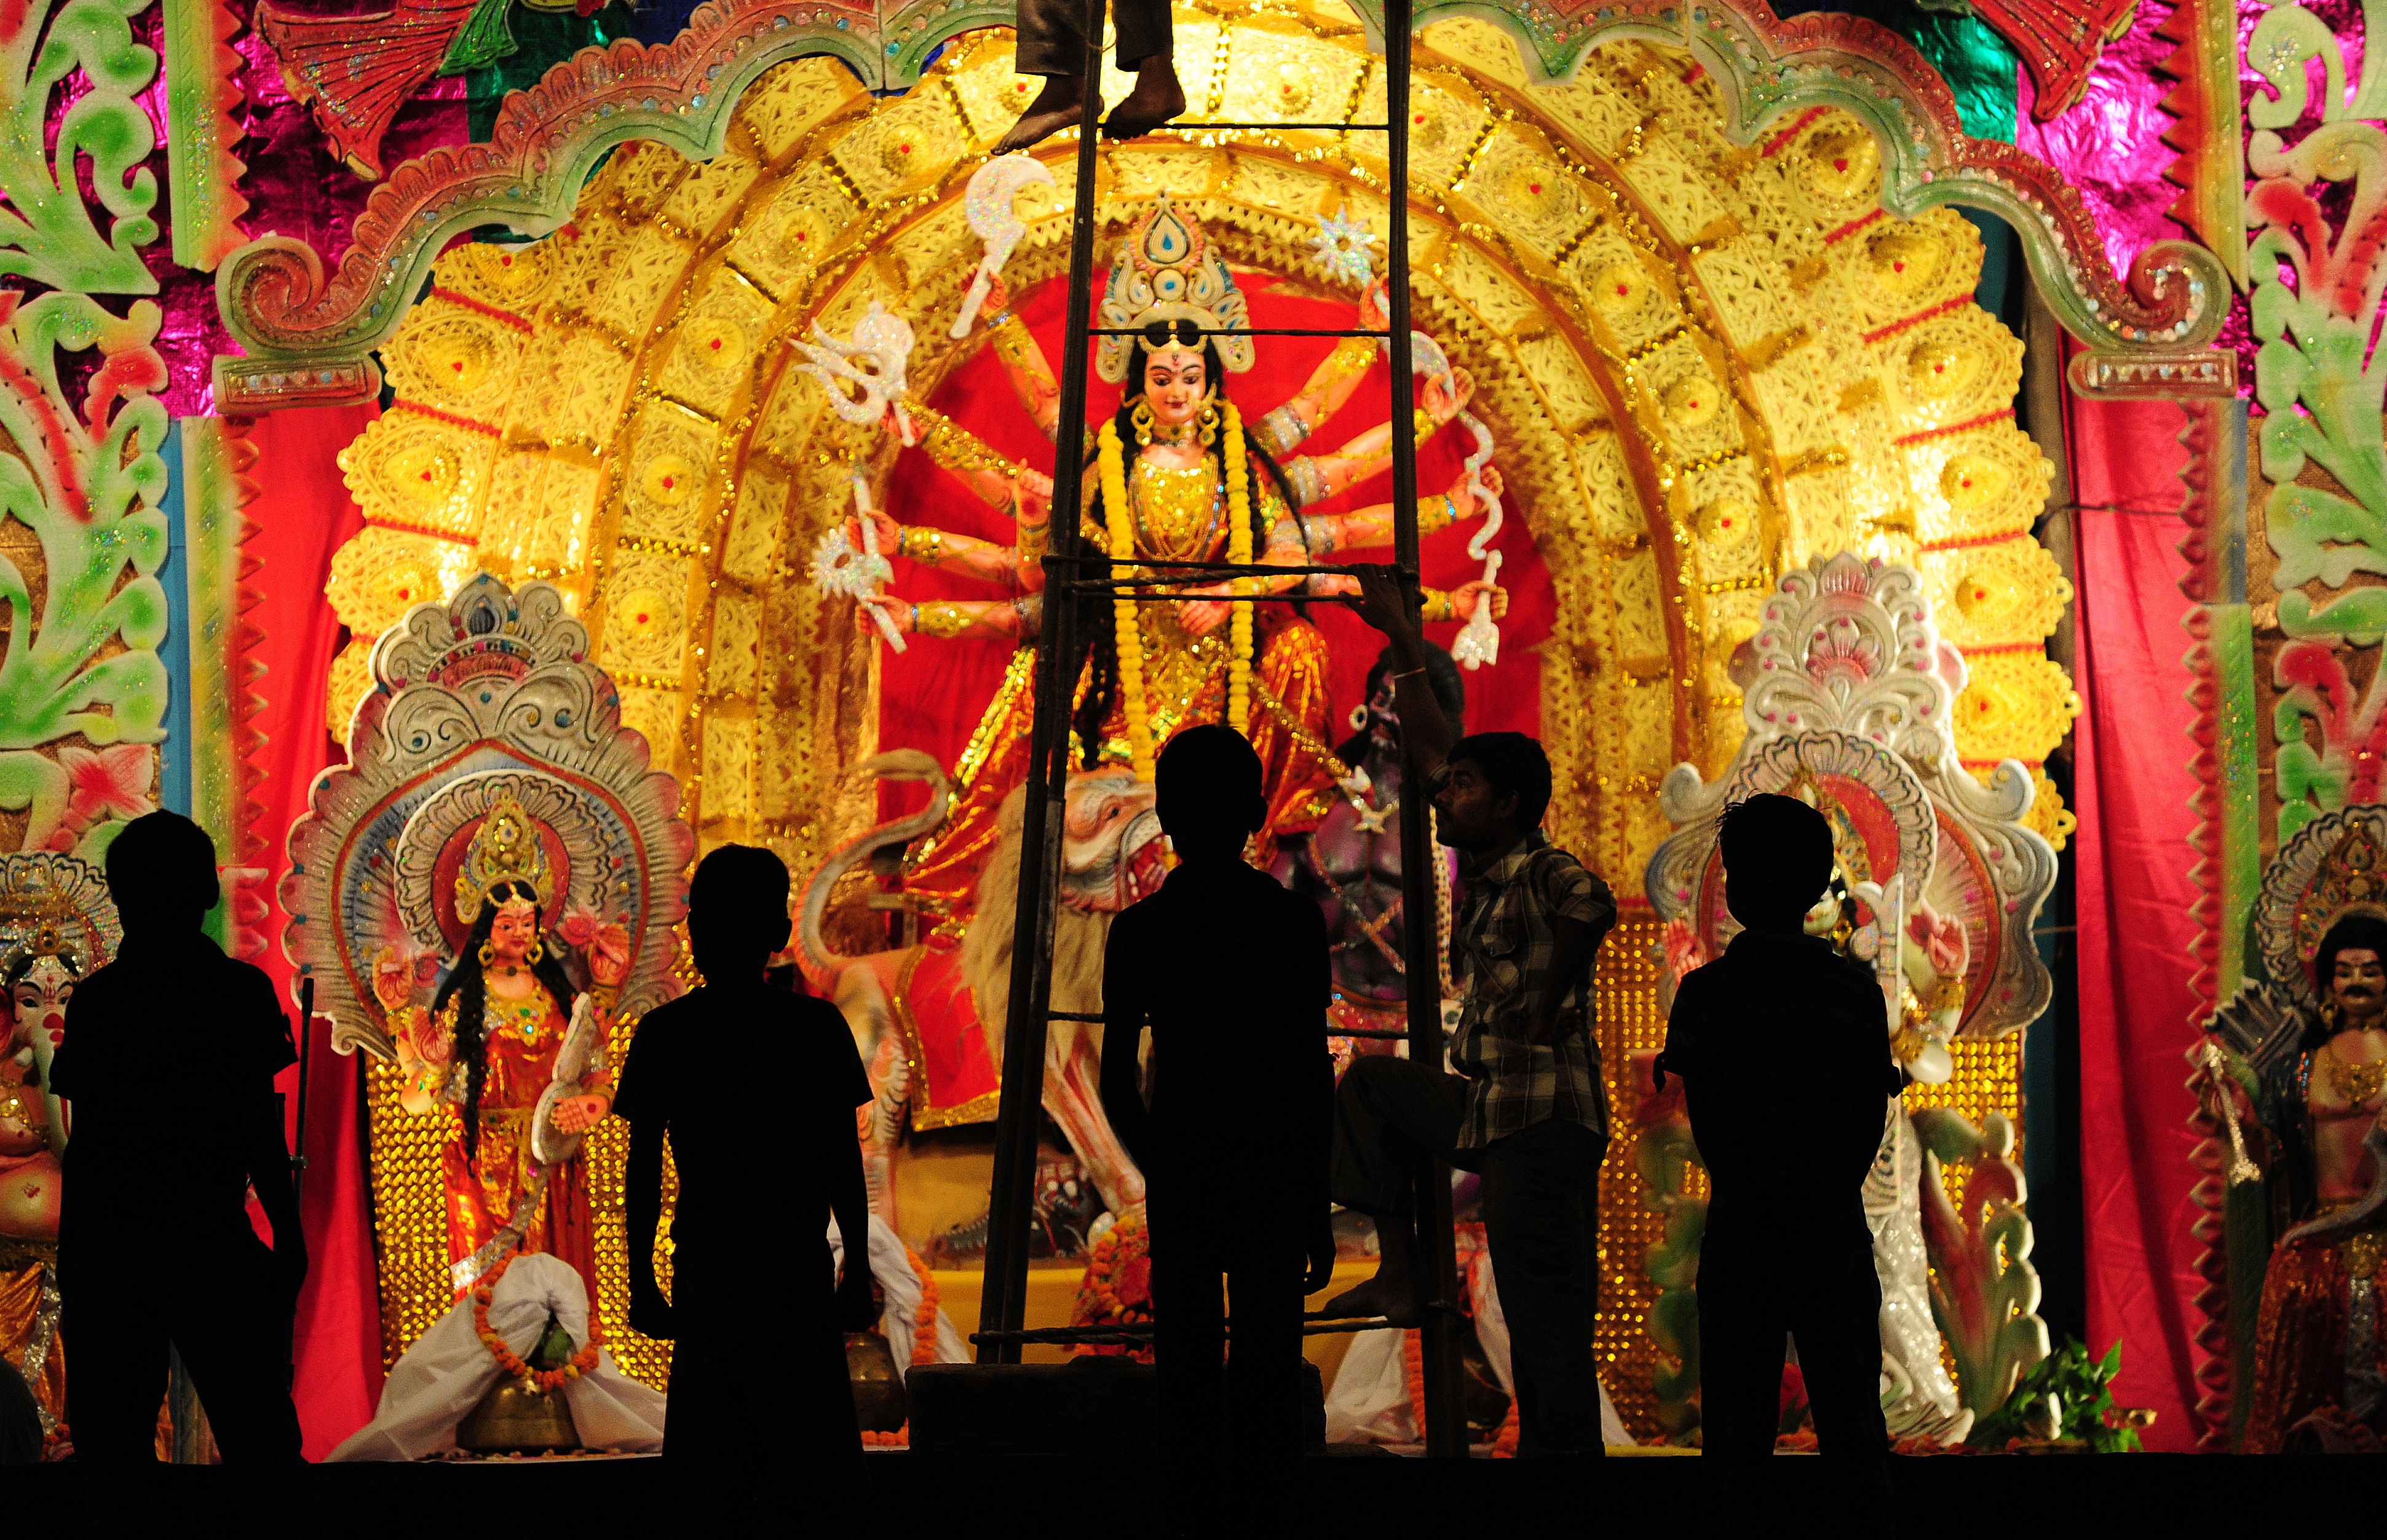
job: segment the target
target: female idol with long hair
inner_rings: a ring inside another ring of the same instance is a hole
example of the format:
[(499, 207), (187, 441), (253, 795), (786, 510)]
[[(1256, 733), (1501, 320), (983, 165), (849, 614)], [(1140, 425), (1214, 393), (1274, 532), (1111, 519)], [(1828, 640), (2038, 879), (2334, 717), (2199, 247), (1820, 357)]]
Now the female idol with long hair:
[[(500, 804), (475, 836), (458, 878), (458, 915), (472, 914), (471, 927), (428, 1011), (408, 1002), (402, 979), (394, 981), (385, 1002), (402, 1074), (400, 1108), (415, 1115), (452, 1106), (461, 1125), (442, 1151), (452, 1284), (460, 1293), (514, 1249), (549, 1253), (569, 1261), (581, 1274), (592, 1303), (599, 1297), (588, 1182), (577, 1139), (610, 1113), (613, 1092), (603, 1016), (593, 1008), (575, 1019), (580, 995), (564, 966), (560, 942), (543, 930), (542, 909), (550, 886), (537, 830), (519, 808)], [(591, 977), (607, 973), (611, 958), (592, 948)]]
[[(1390, 463), (1390, 426), (1373, 428), (1332, 455), (1286, 457), (1346, 400), (1379, 354), (1375, 340), (1354, 337), (1333, 351), (1290, 402), (1247, 419), (1227, 394), (1227, 374), (1250, 370), (1254, 358), (1244, 297), (1197, 223), (1164, 197), (1130, 228), (1104, 297), (1102, 325), (1133, 334), (1101, 337), (1095, 364), (1104, 378), (1128, 386), (1117, 413), (1088, 435), (1083, 533), (1093, 551), (1135, 560), (1145, 573), (1166, 575), (1169, 562), (1231, 561), (1293, 566), (1345, 560), (1345, 551), (1391, 545), (1394, 508), (1385, 503), (1331, 517), (1299, 511), (1381, 472)], [(1272, 839), (1314, 827), (1328, 806), (1335, 778), (1325, 701), (1326, 642), (1300, 613), (1283, 604), (1235, 604), (1227, 585), (1189, 576), (1177, 601), (1121, 604), (1097, 594), (1080, 605), (1073, 726), (1080, 764), (1132, 764), (1142, 776), (1176, 731), (1222, 722), (1244, 731), (1262, 758), (1270, 817), (1257, 856), (1265, 863)], [(866, 599), (902, 633), (1033, 641), (1041, 629), (1049, 485), (1025, 467), (1012, 467), (946, 419), (913, 407), (928, 451), (991, 501), (1009, 504), (1019, 533), (1008, 547), (872, 514), (878, 549), (1011, 587), (1016, 598), (912, 602), (891, 592)], [(960, 766), (953, 820), (906, 879), (907, 890), (964, 891), (996, 828), (996, 810), (1026, 773), (1029, 694), (1017, 669)], [(1049, 437), (1059, 432), (1057, 394), (1041, 349), (994, 293), (990, 335), (1019, 398)], [(1463, 476), (1448, 492), (1421, 499), (1419, 523), (1425, 533), (1483, 511)], [(1505, 607), (1505, 594), (1473, 583), (1453, 593), (1428, 592), (1428, 619), (1467, 618), (1480, 601)], [(1244, 595), (1340, 592), (1339, 579), (1246, 579)], [(1465, 382), (1455, 392), (1430, 387), (1421, 414), (1444, 422), (1466, 402)], [(1372, 297), (1360, 306), (1363, 325), (1385, 324)], [(1497, 495), (1498, 473), (1485, 470), (1483, 484)]]

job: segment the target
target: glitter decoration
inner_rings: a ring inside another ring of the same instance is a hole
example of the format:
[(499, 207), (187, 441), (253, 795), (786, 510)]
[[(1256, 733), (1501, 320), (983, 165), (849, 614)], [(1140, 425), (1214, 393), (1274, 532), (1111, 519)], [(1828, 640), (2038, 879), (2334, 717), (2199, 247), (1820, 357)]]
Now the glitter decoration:
[(1347, 207), (1323, 218), (1316, 245), (1320, 261), (1332, 275), (1356, 285), (1365, 285), (1373, 275), (1372, 247), (1376, 240), (1358, 219), (1351, 216)]
[(908, 360), (916, 341), (912, 326), (874, 299), (849, 340), (838, 339), (813, 323), (814, 343), (794, 340), (791, 345), (811, 361), (797, 367), (821, 383), (840, 418), (864, 427), (891, 418), (905, 447), (916, 441), (903, 405)]
[(245, 98), (236, 79), (246, 62), (228, 44), (242, 23), (223, 0), (165, 6), (163, 41), (167, 66), (171, 250), (176, 264), (207, 272), (246, 239), (237, 221), (250, 205), (237, 188), (246, 167), (231, 151), (243, 133), (230, 114)]
[(971, 176), (963, 202), (966, 221), (985, 245), (985, 253), (949, 334), (956, 341), (966, 336), (995, 277), (999, 275), (1028, 229), (1016, 211), (1016, 197), (1031, 185), (1055, 186), (1051, 171), (1029, 155), (1017, 153), (993, 158)]
[[(852, 479), (863, 547), (856, 551), (840, 524), (827, 529), (816, 543), (813, 562), (814, 582), (825, 592), (852, 599), (876, 597), (893, 575), (890, 562), (878, 549), (866, 481), (858, 473)], [(905, 651), (908, 646), (883, 610), (874, 608), (870, 612), (886, 640), (898, 652)]]
[[(164, 740), (170, 682), (158, 649), (165, 637), (169, 603), (158, 572), (167, 554), (165, 409), (149, 394), (166, 382), (166, 365), (151, 346), (161, 319), (155, 303), (137, 301), (120, 321), (82, 293), (50, 293), (21, 304), (16, 291), (0, 291), (0, 362), (11, 383), (5, 396), (13, 455), (0, 469), (11, 512), (38, 540), (38, 566), (23, 547), (11, 549), (15, 610), (23, 627), (32, 615), (22, 594), (44, 594), (36, 632), (13, 637), (0, 670), (0, 764), (32, 806), (20, 848), (71, 851), (95, 860), (124, 819), (150, 811), (157, 744)], [(61, 389), (61, 350), (98, 362), (79, 410)]]

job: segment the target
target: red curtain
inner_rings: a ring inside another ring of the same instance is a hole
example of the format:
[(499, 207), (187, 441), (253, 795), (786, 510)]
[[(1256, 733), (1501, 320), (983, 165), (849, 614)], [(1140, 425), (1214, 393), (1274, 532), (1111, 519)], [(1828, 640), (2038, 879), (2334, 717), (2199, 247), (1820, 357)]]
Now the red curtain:
[[(246, 616), (261, 634), (249, 653), (266, 671), (251, 687), (266, 702), (253, 723), (265, 739), (252, 759), (262, 776), (255, 793), (272, 899), (263, 966), (295, 1007), (294, 971), (280, 944), (286, 920), (277, 895), (287, 868), (286, 831), (304, 812), (316, 774), (345, 756), (324, 722), (327, 673), (343, 631), (324, 596), (332, 554), (362, 525), (335, 459), (378, 412), (374, 408), (295, 410), (260, 418), (247, 433), (259, 454), (250, 473), (259, 490), (245, 511), (254, 531), (244, 549), (259, 564), (246, 582), (261, 599)], [(335, 1054), (321, 1022), (310, 1034), (302, 1218), (310, 1256), (310, 1271), (297, 1306), (296, 1395), (309, 1459), (318, 1459), (371, 1418), (383, 1383), (379, 1293), (371, 1222), (359, 1059)], [(296, 1068), (283, 1077), (296, 1122)]]
[(2180, 557), (2184, 413), (2171, 402), (2095, 402), (2068, 398), (2078, 533), (2077, 686), (2084, 705), (2075, 731), (2082, 1180), (2090, 1347), (2098, 1352), (2118, 1338), (2124, 1351), (2115, 1400), (2159, 1412), (2145, 1442), (2153, 1449), (2190, 1451), (2195, 1443), (2191, 1349), (2195, 1252), (2185, 1055), (2207, 1006), (2191, 978), (2198, 926), (2191, 911), (2201, 891), (2193, 879), (2191, 716)]

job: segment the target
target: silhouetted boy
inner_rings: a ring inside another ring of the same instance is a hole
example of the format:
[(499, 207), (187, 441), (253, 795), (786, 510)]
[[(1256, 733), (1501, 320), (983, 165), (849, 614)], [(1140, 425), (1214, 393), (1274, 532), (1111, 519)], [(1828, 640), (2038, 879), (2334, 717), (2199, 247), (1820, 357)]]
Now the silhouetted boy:
[[(1831, 880), (1835, 846), (1825, 816), (1794, 798), (1761, 794), (1727, 809), (1720, 834), (1727, 908), (1743, 928), (1721, 958), (1688, 974), (1678, 987), (1656, 1077), (1681, 1076), (1695, 1142), (1712, 1182), (1698, 1278), (1703, 1450), (1709, 1458), (1753, 1462), (1774, 1449), (1787, 1334), (1793, 1335), (1822, 1453), (1850, 1460), (1851, 1500), (1876, 1509), (1846, 1514), (1841, 1533), (1877, 1533), (1885, 1520), (1887, 1429), (1878, 1398), (1880, 1295), (1861, 1192), (1901, 1080), (1888, 1052), (1883, 994), (1872, 973), (1802, 929), (1802, 919)], [(1753, 1464), (1708, 1483), (1719, 1533), (1744, 1534), (1754, 1516), (1739, 1511)]]
[[(129, 823), (106, 853), (106, 874), (125, 935), (115, 959), (82, 980), (69, 1003), (51, 1086), (71, 1106), (60, 1229), (61, 1337), (71, 1352), (68, 1415), (79, 1460), (150, 1464), (171, 1347), (180, 1352), (226, 1464), (299, 1461), (302, 1435), (288, 1389), (292, 1315), (307, 1267), (274, 1076), (297, 1060), (286, 1020), (267, 974), (226, 956), (200, 928), (220, 897), (215, 852), (208, 834), (183, 815), (157, 811)], [(257, 1240), (246, 1207), (252, 1187), (272, 1229), (272, 1250)]]
[[(1157, 814), (1179, 859), (1160, 890), (1128, 908), (1112, 925), (1105, 953), (1102, 1101), (1113, 1128), (1147, 1176), (1162, 1443), (1172, 1455), (1200, 1461), (1227, 1447), (1239, 1457), (1294, 1458), (1301, 1452), (1303, 1297), (1331, 1278), (1333, 1256), (1326, 1190), (1333, 1078), (1323, 1029), (1330, 993), (1328, 944), (1320, 909), (1243, 860), (1246, 839), (1266, 823), (1260, 761), (1244, 737), (1225, 726), (1201, 726), (1177, 734), (1157, 761)], [(1224, 1370), (1222, 1273), (1231, 1279), (1235, 1339)], [(1140, 1085), (1138, 1041), (1148, 1018), (1152, 1031), (1149, 1108)]]
[[(832, 1004), (770, 985), (764, 970), (790, 935), (789, 872), (770, 851), (728, 844), (705, 856), (690, 883), (688, 921), (691, 951), (705, 985), (649, 1013), (638, 1026), (614, 1106), (632, 1125), (625, 1188), (634, 1330), (676, 1341), (664, 1448), (666, 1461), (739, 1483), (802, 1479), (809, 1503), (839, 1512), (864, 1497), (860, 1439), (841, 1335), (876, 1322), (868, 1267), (868, 1217), (853, 1110), (873, 1098), (845, 1021)], [(667, 1132), (679, 1178), (674, 1222), (674, 1299), (663, 1298), (652, 1266)], [(825, 1235), (834, 1214), (848, 1260), (840, 1281)]]
[(1593, 1340), (1598, 1293), (1598, 1173), (1610, 1139), (1590, 980), (1596, 952), (1617, 912), (1606, 883), (1548, 840), (1540, 827), (1552, 793), (1551, 767), (1540, 744), (1521, 733), (1491, 732), (1458, 738), (1428, 683), (1429, 657), (1393, 567), (1360, 567), (1359, 613), (1389, 639), (1408, 780), (1432, 794), (1438, 841), (1459, 852), (1466, 892), (1451, 938), (1467, 988), (1446, 1072), (1442, 1064), (1368, 1055), (1352, 1062), (1337, 1089), (1332, 1197), (1374, 1219), (1383, 1259), (1376, 1276), (1328, 1304), (1334, 1316), (1379, 1315), (1414, 1325), (1421, 1298), (1413, 1181), (1421, 1153), (1480, 1174), (1488, 1252), (1510, 1340), (1522, 1456), (1582, 1457), (1604, 1455)]

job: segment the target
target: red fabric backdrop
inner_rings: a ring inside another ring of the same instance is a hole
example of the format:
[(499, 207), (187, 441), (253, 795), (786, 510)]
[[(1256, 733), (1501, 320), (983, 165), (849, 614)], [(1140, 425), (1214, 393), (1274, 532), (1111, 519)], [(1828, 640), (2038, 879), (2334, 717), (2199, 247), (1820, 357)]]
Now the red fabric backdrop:
[[(288, 868), (285, 833), (305, 810), (316, 773), (343, 755), (323, 723), (327, 668), (344, 636), (323, 593), (333, 552), (362, 525), (335, 461), (376, 412), (375, 409), (313, 409), (274, 414), (258, 421), (248, 435), (259, 454), (252, 473), (259, 491), (245, 511), (256, 531), (245, 549), (260, 563), (247, 582), (262, 598), (248, 616), (263, 635), (250, 654), (266, 668), (254, 687), (267, 703), (253, 722), (266, 738), (255, 760), (264, 777), (257, 791), (272, 900), (263, 965), (296, 1009), (292, 970), (280, 943), (285, 923), (277, 890)], [(312, 1265), (297, 1307), (296, 1395), (309, 1459), (319, 1459), (372, 1416), (383, 1382), (377, 1272), (372, 1239), (359, 1059), (335, 1054), (320, 1021), (309, 1037), (309, 1078), (302, 1214)], [(296, 1068), (283, 1077), (296, 1120)]]
[[(1004, 642), (916, 638), (906, 654), (882, 651), (881, 747), (922, 749), (950, 766), (959, 756), (1002, 677), (1011, 650)], [(1512, 599), (1497, 665), (1465, 675), (1470, 728), (1537, 730), (1540, 658), (1532, 650), (1547, 637), (1556, 600), (1513, 498), (1497, 545), (1506, 556), (1501, 580)], [(948, 376), (930, 401), (1002, 452), (1042, 470), (1051, 466), (1053, 450), (1020, 407), (990, 347)], [(888, 509), (897, 520), (1009, 543), (1014, 526), (921, 452), (901, 455), (888, 492)], [(1336, 344), (1327, 338), (1260, 337), (1253, 371), (1227, 377), (1228, 393), (1251, 421), (1292, 396)], [(1332, 645), (1332, 698), (1335, 713), (1330, 743), (1346, 735), (1341, 716), (1358, 701), (1381, 639), (1339, 605), (1320, 603), (1309, 614)], [(1242, 276), (1257, 327), (1334, 328), (1355, 325), (1356, 306), (1276, 293), (1266, 276)], [(1390, 372), (1380, 360), (1337, 416), (1320, 426), (1303, 448), (1322, 455), (1389, 417)], [(1055, 278), (1017, 297), (1014, 308), (1059, 371), (1067, 298), (1066, 279)], [(1471, 522), (1425, 539), (1421, 554), (1425, 583), (1449, 588), (1481, 574), (1464, 550), (1478, 524)], [(1455, 425), (1437, 435), (1420, 453), (1421, 493), (1440, 494), (1456, 479), (1470, 441)], [(965, 578), (927, 572), (898, 557), (891, 589), (908, 598), (986, 597), (994, 590)], [(1388, 473), (1313, 511), (1330, 513), (1390, 499)], [(1089, 410), (1095, 421), (1116, 410), (1122, 390), (1094, 378)], [(890, 811), (920, 804), (925, 789), (890, 785), (883, 804)], [(1459, 630), (1455, 623), (1428, 628), (1446, 647)], [(1389, 549), (1358, 559), (1391, 561)]]
[(2191, 1136), (2183, 1054), (2196, 1041), (2195, 1019), (2208, 1004), (2191, 985), (2195, 900), (2191, 726), (2181, 556), (2181, 411), (2170, 403), (2098, 403), (2067, 398), (2079, 530), (2077, 687), (2084, 703), (2075, 735), (2082, 1180), (2090, 1346), (2123, 1344), (2118, 1402), (2154, 1407), (2160, 1416), (2145, 1440), (2152, 1449), (2188, 1451), (2193, 1447), (2190, 1300), (2202, 1282), (2192, 1272)]

